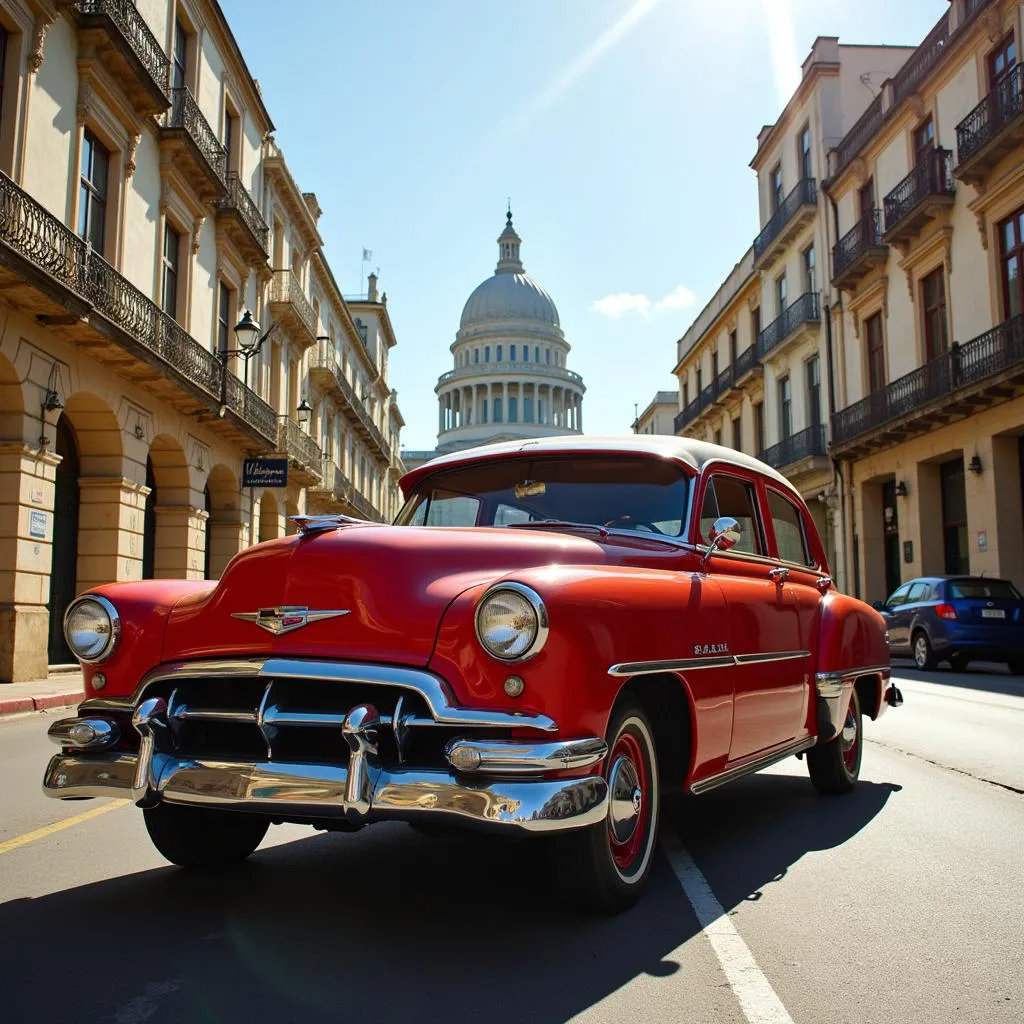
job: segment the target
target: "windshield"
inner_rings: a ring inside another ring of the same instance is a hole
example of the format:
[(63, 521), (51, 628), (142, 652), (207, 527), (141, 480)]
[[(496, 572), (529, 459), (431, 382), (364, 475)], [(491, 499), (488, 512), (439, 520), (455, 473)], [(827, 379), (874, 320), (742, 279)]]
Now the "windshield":
[(627, 457), (578, 457), (511, 459), (464, 466), (433, 474), (419, 484), (395, 521), (399, 525), (430, 526), (483, 526), (510, 527), (548, 520), (680, 537), (684, 527), (690, 480), (676, 464), (658, 459)]

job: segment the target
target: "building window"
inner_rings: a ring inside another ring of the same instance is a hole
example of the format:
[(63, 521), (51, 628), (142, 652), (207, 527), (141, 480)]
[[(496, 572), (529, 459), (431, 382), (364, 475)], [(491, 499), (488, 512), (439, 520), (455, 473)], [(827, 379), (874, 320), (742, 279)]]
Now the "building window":
[(490, 347), (485, 345), (484, 352), (484, 362), (489, 364), (490, 360)]
[(689, 403), (689, 387), (688, 380), (684, 380), (682, 384), (682, 402), (684, 409)]
[(820, 357), (816, 355), (809, 359), (805, 365), (807, 392), (808, 414), (810, 425), (815, 427), (821, 425), (821, 390)]
[(999, 232), (1001, 252), (1001, 272), (1003, 291), (1004, 314), (1007, 319), (1020, 313), (1024, 308), (1024, 275), (1021, 270), (1024, 265), (1024, 208), (999, 225)]
[(6, 71), (6, 61), (9, 39), (9, 34), (6, 28), (0, 23), (0, 124), (2, 124), (5, 109), (3, 88)]
[(163, 251), (162, 305), (163, 311), (172, 317), (177, 319), (178, 297), (178, 286), (180, 270), (180, 237), (169, 222), (165, 222), (165, 227)]
[(988, 70), (990, 91), (995, 90), (1005, 75), (1016, 66), (1015, 41), (1012, 31), (1004, 38), (988, 58)]
[(232, 171), (238, 170), (235, 154), (235, 142), (238, 134), (237, 130), (238, 118), (226, 107), (224, 117), (224, 147), (226, 154), (227, 170)]
[(711, 354), (711, 366), (712, 370), (711, 374), (712, 380), (716, 380), (719, 373), (719, 356), (717, 350), (713, 350)]
[(963, 456), (939, 465), (940, 474), (945, 572), (952, 575), (970, 573), (967, 533), (967, 513)]
[(109, 170), (109, 153), (87, 128), (83, 135), (81, 160), (80, 199), (78, 234), (100, 254), (104, 254), (105, 225)]
[(188, 34), (180, 20), (175, 20), (171, 74), (172, 82), (172, 88), (176, 89), (185, 88), (187, 83), (187, 60)]
[(786, 376), (780, 379), (777, 383), (779, 407), (779, 432), (780, 440), (784, 440), (792, 435), (792, 393), (790, 377)]
[(801, 132), (799, 138), (799, 153), (798, 153), (802, 179), (806, 180), (812, 178), (813, 174), (811, 151), (811, 138), (809, 126), (805, 126)]
[(755, 454), (759, 457), (764, 452), (765, 446), (764, 416), (763, 411), (763, 401), (752, 405), (754, 424)]
[(502, 422), (502, 399), (497, 397), (493, 398), (493, 422), (496, 424)]
[(535, 346), (534, 351), (534, 362), (539, 363), (540, 361), (540, 351), (539, 346)]
[(948, 347), (948, 340), (944, 278), (944, 269), (940, 266), (924, 278), (921, 283), (922, 307), (924, 322), (924, 353), (925, 361), (931, 361), (947, 351)]
[(488, 423), (488, 398), (483, 398), (481, 404), (481, 423), (486, 424)]
[(802, 256), (805, 292), (812, 293), (816, 292), (816, 256), (815, 247), (812, 245), (803, 252)]
[(501, 362), (503, 358), (503, 346), (499, 344), (496, 348), (496, 358), (497, 362)]
[(756, 345), (761, 332), (761, 319), (760, 306), (751, 311), (752, 346)]
[(925, 166), (930, 154), (934, 148), (934, 122), (930, 117), (914, 130), (914, 140), (915, 167)]
[(217, 332), (218, 351), (223, 354), (230, 349), (231, 314), (231, 291), (221, 280), (218, 284)]
[(742, 451), (742, 436), (741, 421), (740, 417), (736, 417), (732, 422), (732, 447), (737, 451)]
[(546, 424), (547, 420), (547, 404), (544, 399), (538, 398), (537, 402), (538, 422), (540, 424)]
[(523, 345), (523, 362), (529, 362), (530, 356), (530, 351), (528, 345)]
[(475, 348), (473, 355), (473, 360), (474, 364), (479, 364), (479, 358), (480, 352), (478, 348)]
[(696, 369), (696, 388), (698, 395), (699, 395), (703, 388), (702, 381), (702, 367), (698, 366)]
[(518, 399), (514, 396), (510, 396), (508, 400), (508, 423), (514, 423), (518, 422)]
[(714, 443), (720, 446), (722, 443), (722, 430), (717, 428), (714, 432)]
[(776, 280), (776, 314), (780, 315), (785, 311), (787, 303), (787, 283), (785, 273)]
[(737, 331), (732, 329), (729, 334), (729, 365), (734, 366), (737, 359), (737, 350), (738, 344)]
[(515, 362), (517, 358), (517, 348), (515, 344), (511, 344), (510, 347), (510, 361)]
[(860, 216), (862, 218), (866, 217), (873, 213), (875, 205), (874, 182), (872, 176), (859, 191), (858, 197)]
[(883, 326), (881, 313), (876, 313), (865, 321), (864, 326), (867, 347), (868, 379), (869, 392), (873, 393), (885, 386), (886, 380)]
[(546, 356), (545, 360), (546, 364), (551, 364), (551, 350), (546, 348), (545, 356)]
[(533, 423), (534, 399), (530, 397), (524, 397), (523, 403), (524, 423)]
[(772, 214), (778, 211), (784, 199), (783, 187), (782, 168), (780, 163), (775, 166), (770, 175), (771, 201), (771, 210)]

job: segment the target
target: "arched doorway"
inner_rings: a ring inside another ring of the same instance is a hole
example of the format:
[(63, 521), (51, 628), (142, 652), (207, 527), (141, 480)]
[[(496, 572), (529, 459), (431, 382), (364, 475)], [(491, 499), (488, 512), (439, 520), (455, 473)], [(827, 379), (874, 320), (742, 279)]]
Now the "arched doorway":
[(75, 659), (65, 642), (63, 627), (64, 614), (76, 593), (80, 494), (79, 479), (81, 470), (77, 439), (66, 415), (62, 415), (57, 422), (55, 452), (62, 459), (55, 472), (55, 496), (53, 526), (52, 560), (50, 578), (48, 664), (74, 663)]
[(145, 500), (142, 569), (142, 579), (154, 578), (155, 568), (156, 540), (156, 518), (157, 490), (155, 474), (151, 457), (147, 457), (146, 474), (146, 485), (149, 490)]

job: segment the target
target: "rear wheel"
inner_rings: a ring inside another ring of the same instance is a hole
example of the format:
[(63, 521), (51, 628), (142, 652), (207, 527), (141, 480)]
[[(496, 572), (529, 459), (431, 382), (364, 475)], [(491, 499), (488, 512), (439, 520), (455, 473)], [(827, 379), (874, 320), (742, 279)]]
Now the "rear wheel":
[(832, 741), (813, 747), (807, 751), (807, 766), (812, 784), (819, 793), (833, 795), (848, 793), (854, 788), (859, 777), (862, 752), (862, 718), (858, 693), (855, 688), (851, 694), (849, 707), (840, 735)]
[(269, 828), (269, 820), (261, 815), (162, 803), (144, 810), (145, 824), (151, 839), (159, 852), (172, 863), (189, 868), (215, 868), (239, 862), (249, 856), (259, 845)]
[(604, 775), (609, 787), (609, 811), (607, 819), (599, 825), (567, 833), (558, 840), (563, 893), (577, 906), (607, 914), (617, 913), (636, 903), (650, 873), (658, 831), (660, 789), (653, 731), (645, 711), (633, 700), (619, 702), (610, 722), (607, 735), (609, 754), (606, 759)]
[(927, 635), (923, 630), (919, 630), (914, 636), (912, 648), (913, 656), (917, 668), (923, 670), (931, 670), (935, 669), (937, 662), (932, 646)]

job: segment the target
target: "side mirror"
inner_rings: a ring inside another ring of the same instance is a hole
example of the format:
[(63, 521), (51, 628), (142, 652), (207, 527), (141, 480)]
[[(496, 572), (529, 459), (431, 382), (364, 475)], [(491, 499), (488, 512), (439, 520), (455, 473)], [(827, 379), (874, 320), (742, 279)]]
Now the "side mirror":
[(884, 612), (885, 606), (883, 602), (877, 600), (872, 602), (872, 607), (876, 610), (880, 612)]
[(731, 517), (721, 517), (716, 519), (709, 532), (709, 544), (705, 552), (701, 570), (706, 572), (707, 563), (712, 553), (717, 550), (726, 551), (733, 547), (741, 538), (742, 532), (739, 523)]

